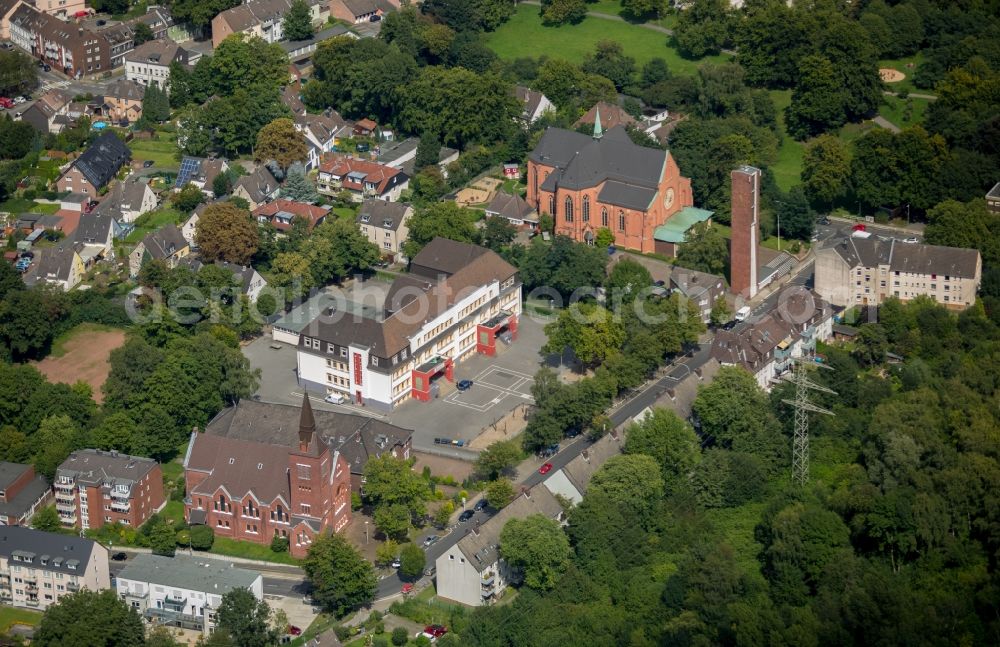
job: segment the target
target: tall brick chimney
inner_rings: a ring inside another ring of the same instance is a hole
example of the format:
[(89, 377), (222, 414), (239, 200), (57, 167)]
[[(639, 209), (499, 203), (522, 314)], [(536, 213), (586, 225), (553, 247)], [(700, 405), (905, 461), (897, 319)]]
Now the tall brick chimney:
[(758, 211), (760, 180), (760, 170), (750, 166), (741, 166), (731, 172), (732, 189), (731, 194), (731, 239), (730, 254), (731, 278), (730, 282), (733, 293), (748, 299), (753, 297), (757, 292), (758, 281), (757, 270), (757, 258), (759, 223)]

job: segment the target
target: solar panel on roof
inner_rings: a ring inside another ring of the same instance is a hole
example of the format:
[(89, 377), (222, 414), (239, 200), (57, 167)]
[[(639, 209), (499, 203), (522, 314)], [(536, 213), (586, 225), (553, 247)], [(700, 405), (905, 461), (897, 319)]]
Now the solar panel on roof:
[(185, 157), (182, 161), (176, 180), (175, 187), (180, 188), (187, 184), (195, 174), (199, 171), (201, 163), (201, 159), (195, 158)]

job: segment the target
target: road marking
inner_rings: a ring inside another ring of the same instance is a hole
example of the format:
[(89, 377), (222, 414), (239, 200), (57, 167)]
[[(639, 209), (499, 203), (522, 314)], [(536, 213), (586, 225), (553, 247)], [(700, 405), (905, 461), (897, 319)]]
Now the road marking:
[(59, 89), (67, 87), (70, 85), (70, 81), (54, 81), (43, 84), (38, 89), (43, 92), (53, 89)]

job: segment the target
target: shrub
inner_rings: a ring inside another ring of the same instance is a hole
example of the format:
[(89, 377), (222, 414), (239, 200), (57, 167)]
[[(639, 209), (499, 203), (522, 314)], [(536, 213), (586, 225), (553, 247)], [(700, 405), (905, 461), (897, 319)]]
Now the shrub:
[(191, 527), (189, 531), (190, 537), (191, 547), (195, 549), (205, 551), (210, 550), (214, 543), (214, 531), (210, 526), (204, 525), (196, 525)]
[(376, 636), (373, 640), (372, 647), (389, 647), (390, 643), (389, 639), (384, 636)]
[(408, 633), (405, 627), (397, 627), (392, 631), (391, 640), (392, 644), (398, 647), (405, 645), (408, 641)]
[(271, 550), (276, 553), (283, 553), (288, 551), (289, 546), (289, 542), (288, 538), (275, 535), (272, 540), (270, 546)]

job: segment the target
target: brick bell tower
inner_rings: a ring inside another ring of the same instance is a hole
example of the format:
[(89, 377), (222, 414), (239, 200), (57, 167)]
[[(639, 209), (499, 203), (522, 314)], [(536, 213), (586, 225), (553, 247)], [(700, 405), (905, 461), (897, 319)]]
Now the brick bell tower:
[(757, 263), (757, 252), (759, 241), (759, 216), (758, 209), (761, 171), (754, 167), (744, 165), (731, 172), (731, 242), (730, 247), (731, 289), (733, 293), (748, 299), (756, 295), (758, 286)]

